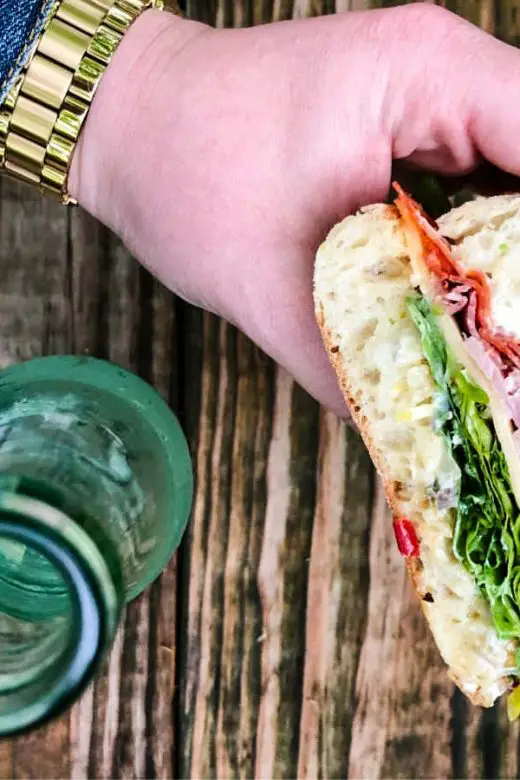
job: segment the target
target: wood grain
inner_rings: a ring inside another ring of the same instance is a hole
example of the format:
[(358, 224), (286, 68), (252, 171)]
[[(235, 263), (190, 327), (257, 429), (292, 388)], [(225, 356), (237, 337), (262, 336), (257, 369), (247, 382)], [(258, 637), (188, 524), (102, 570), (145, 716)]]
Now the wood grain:
[[(1, 266), (2, 364), (42, 354), (76, 352), (111, 359), (137, 372), (150, 381), (175, 406), (177, 396), (176, 347), (173, 298), (134, 263), (118, 241), (82, 213), (69, 213), (5, 180), (1, 184), (0, 239)], [(174, 715), (177, 570), (174, 561), (161, 578), (142, 598), (130, 606), (107, 666), (97, 682), (66, 717), (29, 736), (1, 744), (0, 751), (0, 777), (46, 778), (129, 777), (172, 777), (174, 747)]]
[[(0, 309), (2, 313), (2, 344), (0, 354), (0, 363), (4, 366), (16, 361), (53, 352), (68, 352), (70, 348), (70, 315), (68, 289), (68, 216), (55, 205), (43, 200), (36, 194), (20, 195), (20, 188), (7, 181), (0, 181), (0, 252), (2, 260), (0, 264)], [(70, 776), (70, 726), (68, 717), (30, 735), (3, 745), (0, 754), (0, 777), (49, 778)]]
[[(67, 716), (31, 736), (0, 743), (0, 780), (11, 778), (306, 778), (507, 778), (519, 776), (519, 727), (508, 724), (503, 703), (486, 713), (471, 707), (448, 680), (394, 546), (383, 493), (359, 436), (323, 410), (243, 336), (216, 318), (180, 304), (135, 263), (116, 239), (81, 212), (68, 213), (11, 183), (0, 182), (0, 307), (3, 334), (0, 365), (35, 355), (71, 351), (109, 358), (134, 370), (156, 386), (180, 416), (193, 456), (197, 487), (192, 521), (178, 555), (155, 585), (128, 609), (109, 660), (97, 681)], [(187, 0), (188, 15), (219, 26), (240, 26), (367, 7), (367, 0), (233, 0)], [(520, 14), (513, 0), (447, 0), (447, 6), (515, 45), (520, 39)]]

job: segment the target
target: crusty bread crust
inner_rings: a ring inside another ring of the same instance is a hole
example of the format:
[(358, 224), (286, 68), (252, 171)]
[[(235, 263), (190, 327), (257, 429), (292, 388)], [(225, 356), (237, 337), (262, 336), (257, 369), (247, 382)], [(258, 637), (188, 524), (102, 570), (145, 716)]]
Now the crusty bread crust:
[[(334, 368), (348, 408), (353, 420), (360, 432), (377, 472), (383, 483), (387, 502), (395, 517), (400, 517), (400, 501), (397, 495), (398, 488), (395, 483), (385, 472), (378, 449), (374, 444), (370, 434), (370, 423), (362, 412), (362, 408), (352, 388), (349, 384), (347, 376), (341, 364), (339, 354), (334, 348), (333, 340), (329, 331), (325, 325), (323, 310), (318, 310), (316, 316), (321, 334), (331, 362)], [(424, 600), (425, 590), (421, 575), (423, 569), (420, 557), (405, 559), (405, 564), (413, 586), (419, 597), (421, 607), (426, 620), (430, 623), (429, 603)], [(475, 706), (491, 707), (493, 703), (488, 695), (479, 688), (473, 692), (467, 692), (464, 687), (465, 681), (463, 676), (453, 667), (448, 667), (448, 674), (450, 678), (466, 695)], [(500, 694), (504, 692), (511, 686), (509, 677), (502, 677)]]
[[(421, 517), (417, 514), (408, 515), (410, 503), (402, 500), (403, 484), (390, 469), (382, 446), (376, 435), (376, 422), (366, 414), (363, 388), (352, 381), (338, 337), (338, 327), (334, 332), (327, 319), (326, 306), (326, 296), (320, 286), (320, 274), (325, 263), (335, 256), (328, 245), (329, 257), (317, 264), (315, 275), (315, 310), (317, 322), (331, 363), (335, 371), (347, 405), (352, 417), (358, 428), (384, 486), (386, 497), (394, 516), (401, 517), (405, 512), (414, 525), (420, 539), (422, 530)], [(497, 639), (497, 671), (491, 685), (482, 685), (475, 683), (476, 678), (458, 660), (458, 653), (451, 651), (443, 634), (443, 623), (434, 620), (435, 610), (442, 609), (442, 590), (436, 598), (435, 606), (425, 597), (430, 587), (425, 583), (424, 566), (421, 558), (406, 558), (405, 562), (413, 585), (420, 598), (422, 609), (448, 667), (448, 675), (475, 705), (492, 706), (494, 700), (511, 686), (511, 678), (506, 674), (501, 674), (499, 669), (513, 665), (514, 643), (505, 643)], [(391, 206), (380, 206), (368, 217), (375, 222), (385, 220), (395, 223), (399, 221), (397, 211)], [(338, 236), (344, 238), (348, 231), (356, 227), (353, 221), (358, 217), (350, 217), (348, 226), (346, 221), (332, 231), (327, 241), (336, 241)], [(439, 513), (438, 518), (433, 521), (443, 525), (447, 522), (445, 514)], [(477, 593), (474, 598), (484, 600)], [(364, 357), (361, 352), (359, 360), (363, 361)], [(463, 569), (461, 563), (455, 564)], [(363, 246), (363, 240), (357, 243)], [(490, 625), (490, 631), (496, 633)]]

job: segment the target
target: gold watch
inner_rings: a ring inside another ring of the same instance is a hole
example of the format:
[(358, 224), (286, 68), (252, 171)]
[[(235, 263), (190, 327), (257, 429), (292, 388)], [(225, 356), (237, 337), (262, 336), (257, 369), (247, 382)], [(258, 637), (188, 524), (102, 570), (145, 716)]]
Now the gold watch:
[(38, 187), (43, 192), (54, 196), (65, 204), (76, 203), (68, 194), (67, 182), (72, 156), (98, 85), (124, 35), (137, 17), (149, 7), (163, 9), (163, 0), (62, 0), (56, 3), (45, 29), (34, 49), (31, 58), (0, 108), (0, 172)]

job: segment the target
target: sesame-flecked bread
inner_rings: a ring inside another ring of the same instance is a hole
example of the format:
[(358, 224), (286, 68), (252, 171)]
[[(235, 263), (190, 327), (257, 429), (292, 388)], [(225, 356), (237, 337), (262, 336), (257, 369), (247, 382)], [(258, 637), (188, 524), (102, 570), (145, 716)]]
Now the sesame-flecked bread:
[[(454, 464), (442, 438), (433, 431), (434, 384), (415, 328), (406, 311), (405, 299), (418, 284), (410, 260), (410, 246), (394, 206), (374, 205), (342, 221), (331, 232), (317, 253), (314, 281), (315, 311), (325, 344), (348, 405), (385, 486), (387, 499), (396, 517), (407, 517), (414, 525), (420, 541), (420, 557), (406, 559), (410, 573), (437, 644), (453, 680), (475, 704), (490, 706), (510, 685), (517, 643), (499, 639), (493, 626), (489, 606), (476, 587), (472, 577), (452, 553), (453, 509), (440, 509), (433, 496), (435, 485), (455, 483)], [(453, 210), (439, 221), (441, 231), (454, 242), (454, 252), (460, 264), (488, 271), (493, 295), (492, 312), (495, 323), (520, 337), (520, 195), (475, 200)]]

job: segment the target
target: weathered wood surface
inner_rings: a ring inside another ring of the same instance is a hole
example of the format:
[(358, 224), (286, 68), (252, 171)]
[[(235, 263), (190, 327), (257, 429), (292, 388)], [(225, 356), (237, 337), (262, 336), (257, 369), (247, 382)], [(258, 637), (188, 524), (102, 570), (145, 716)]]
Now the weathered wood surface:
[[(518, 776), (518, 728), (507, 725), (503, 704), (483, 713), (470, 707), (448, 681), (394, 547), (382, 493), (358, 435), (324, 412), (242, 336), (219, 321), (180, 304), (135, 264), (117, 241), (83, 214), (66, 212), (6, 181), (0, 183), (0, 312), (2, 328), (1, 364), (43, 353), (86, 352), (121, 362), (154, 383), (178, 412), (191, 444), (198, 486), (192, 522), (180, 552), (158, 583), (130, 607), (105, 672), (66, 718), (31, 736), (0, 744), (0, 780), (11, 778), (336, 778), (506, 778)], [(189, 0), (189, 15), (219, 25), (242, 25), (363, 6), (353, 0), (262, 0)], [(457, 0), (450, 7), (513, 43), (518, 42), (520, 14), (514, 0)]]

